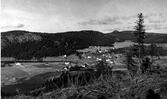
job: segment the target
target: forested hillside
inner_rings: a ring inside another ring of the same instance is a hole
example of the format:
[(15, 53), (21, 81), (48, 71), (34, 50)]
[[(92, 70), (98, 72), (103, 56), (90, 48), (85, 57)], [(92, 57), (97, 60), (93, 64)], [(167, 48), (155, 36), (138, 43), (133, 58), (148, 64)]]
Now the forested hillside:
[(111, 36), (105, 35), (103, 33), (96, 31), (74, 31), (62, 33), (57, 33), (53, 34), (45, 33), (37, 33), (25, 31), (11, 31), (7, 32), (3, 32), (2, 35), (1, 39), (2, 41), (2, 57), (14, 57), (18, 59), (26, 59), (39, 58), (49, 56), (56, 56), (65, 54), (69, 54), (75, 52), (76, 49), (80, 49), (85, 48), (91, 46), (101, 46), (99, 45), (106, 46), (112, 46), (115, 40), (115, 38)]
[[(129, 40), (134, 41), (135, 37), (134, 36), (133, 31), (114, 31), (110, 33), (105, 34), (101, 32), (89, 30), (79, 31), (74, 31), (59, 33), (47, 33), (33, 32), (16, 30), (14, 31), (2, 32), (1, 38), (2, 44), (1, 42), (2, 48), (2, 57), (14, 57), (18, 59), (29, 59), (36, 58), (38, 59), (42, 57), (53, 56), (57, 56), (65, 54), (69, 54), (73, 53), (78, 49), (86, 48), (90, 46), (112, 46), (113, 43), (117, 41), (122, 41)], [(167, 43), (167, 34), (149, 33), (147, 33), (146, 39), (146, 43)]]

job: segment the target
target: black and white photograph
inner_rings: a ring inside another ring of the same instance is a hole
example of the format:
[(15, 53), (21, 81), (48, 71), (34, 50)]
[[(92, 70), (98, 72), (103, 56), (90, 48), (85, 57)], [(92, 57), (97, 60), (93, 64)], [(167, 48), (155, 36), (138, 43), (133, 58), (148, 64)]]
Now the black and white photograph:
[(167, 99), (167, 0), (1, 0), (0, 28), (1, 46), (1, 55), (0, 59), (1, 67), (1, 99)]

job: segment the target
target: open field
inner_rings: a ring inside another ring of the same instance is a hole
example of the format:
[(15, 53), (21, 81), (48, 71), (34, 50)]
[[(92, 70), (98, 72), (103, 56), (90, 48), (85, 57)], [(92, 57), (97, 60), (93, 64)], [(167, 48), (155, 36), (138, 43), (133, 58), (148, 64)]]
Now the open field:
[[(51, 65), (45, 65), (45, 63), (21, 63), (21, 65), (17, 65), (13, 64), (12, 67), (1, 67), (2, 72), (1, 74), (2, 80), (1, 78), (2, 84), (3, 82), (6, 86), (6, 84), (10, 84), (11, 82), (11, 84), (22, 78), (26, 78), (28, 79), (36, 75), (37, 75), (48, 72), (53, 72), (58, 70), (58, 69), (60, 70), (64, 67), (60, 65), (62, 64), (56, 65), (53, 66), (53, 64)], [(14, 80), (12, 82), (12, 79), (16, 79)]]
[[(75, 55), (71, 55), (69, 56), (65, 59), (61, 57), (51, 57), (45, 58), (45, 61), (49, 60), (50, 61), (60, 61), (58, 62), (35, 62), (31, 63), (31, 62), (16, 63), (11, 63), (9, 68), (8, 66), (0, 68), (2, 69), (1, 77), (2, 77), (1, 81), (3, 86), (6, 86), (1, 89), (7, 91), (6, 88), (8, 89), (8, 88), (12, 90), (16, 90), (17, 87), (25, 88), (21, 86), (23, 85), (21, 84), (30, 84), (26, 86), (28, 86), (34, 84), (39, 84), (36, 82), (40, 82), (40, 84), (42, 80), (43, 82), (43, 78), (41, 78), (41, 75), (45, 75), (47, 76), (49, 72), (54, 74), (55, 73), (63, 70), (63, 68), (67, 66), (64, 61), (72, 61), (70, 65), (72, 66), (76, 64), (78, 64), (80, 66), (86, 64), (90, 65), (91, 66), (95, 65), (97, 63), (96, 56), (94, 56), (90, 54), (86, 56), (91, 56), (91, 58), (84, 58), (80, 59), (76, 56)], [(114, 67), (115, 69), (123, 67), (124, 68), (125, 68), (124, 65), (120, 64)], [(19, 83), (21, 85), (16, 85)], [(62, 72), (58, 73), (61, 74), (61, 73)], [(111, 65), (113, 66), (112, 63)], [(36, 81), (37, 80), (39, 81)]]

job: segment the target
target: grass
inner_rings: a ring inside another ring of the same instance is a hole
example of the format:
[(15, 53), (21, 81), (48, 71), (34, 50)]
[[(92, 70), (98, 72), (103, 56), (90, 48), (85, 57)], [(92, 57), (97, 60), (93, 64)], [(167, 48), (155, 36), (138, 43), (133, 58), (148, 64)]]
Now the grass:
[(12, 94), (16, 93), (16, 90), (19, 89), (21, 93), (27, 93), (36, 88), (42, 87), (41, 86), (41, 84), (43, 84), (47, 78), (51, 77), (49, 76), (54, 76), (58, 75), (57, 76), (61, 74), (60, 72), (46, 72), (48, 73), (41, 74), (34, 76), (29, 79), (22, 79), (22, 81), (18, 80), (20, 81), (17, 81), (22, 83), (18, 83), (11, 85), (7, 85), (1, 88), (1, 91), (5, 93), (9, 93)]
[[(144, 74), (139, 76), (134, 77), (133, 79), (129, 78), (129, 75), (126, 73), (121, 73), (123, 74), (117, 73), (115, 73), (114, 76), (108, 75), (102, 75), (91, 84), (90, 84), (83, 86), (78, 86), (74, 85), (74, 84), (66, 88), (63, 88), (49, 92), (41, 94), (40, 96), (34, 97), (35, 96), (18, 95), (10, 98), (13, 99), (137, 99), (137, 97), (140, 97), (140, 99), (145, 99), (146, 92), (150, 89), (156, 90), (156, 92), (160, 94), (161, 98), (162, 99), (166, 99), (167, 95), (167, 89), (165, 89), (167, 86), (167, 82), (166, 78), (161, 78), (160, 75), (155, 74), (153, 75)], [(7, 97), (3, 99), (10, 99), (9, 97), (7, 98)]]
[(18, 78), (18, 79), (26, 77), (30, 76), (29, 75), (28, 73), (18, 68), (10, 67), (1, 67), (1, 79), (2, 83), (9, 84), (15, 83), (10, 81), (14, 78)]

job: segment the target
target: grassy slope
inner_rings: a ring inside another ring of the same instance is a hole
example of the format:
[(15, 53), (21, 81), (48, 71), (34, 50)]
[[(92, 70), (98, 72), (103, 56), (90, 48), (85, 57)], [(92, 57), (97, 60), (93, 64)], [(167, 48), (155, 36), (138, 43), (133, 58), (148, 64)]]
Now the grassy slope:
[[(162, 99), (166, 99), (167, 97), (167, 90), (163, 88), (167, 87), (167, 82), (166, 78), (155, 74), (153, 75), (144, 75), (136, 76), (136, 77), (132, 79), (131, 80), (127, 74), (126, 76), (124, 75), (119, 73), (116, 77), (102, 76), (92, 84), (91, 84), (84, 86), (76, 86), (74, 85), (70, 87), (56, 90), (48, 93), (42, 94), (41, 96), (35, 97), (31, 96), (19, 95), (11, 98), (15, 99), (19, 98), (20, 99), (41, 99), (41, 98), (45, 99), (49, 99), (53, 98), (58, 99), (95, 99), (99, 98), (106, 99), (135, 99), (135, 97), (140, 97), (140, 99), (145, 99), (146, 92), (149, 88), (150, 89), (158, 90), (155, 92), (159, 93)], [(6, 98), (4, 99), (8, 99), (10, 98)]]

